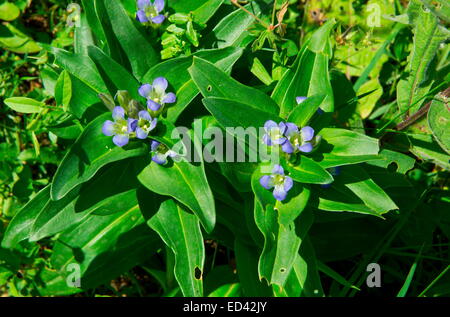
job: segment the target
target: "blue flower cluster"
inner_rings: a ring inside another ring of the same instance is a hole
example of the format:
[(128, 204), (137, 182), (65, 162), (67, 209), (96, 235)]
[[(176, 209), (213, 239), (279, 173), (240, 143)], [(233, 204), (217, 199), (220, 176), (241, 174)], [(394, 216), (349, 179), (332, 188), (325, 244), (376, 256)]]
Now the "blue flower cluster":
[(147, 0), (138, 0), (137, 2), (138, 10), (136, 16), (137, 21), (144, 23), (160, 24), (164, 22), (165, 16), (161, 13), (164, 9), (165, 4), (164, 0), (153, 0), (155, 1)]
[(272, 120), (268, 120), (264, 126), (265, 133), (263, 137), (264, 143), (269, 146), (280, 145), (283, 152), (290, 154), (300, 152), (308, 153), (312, 151), (314, 147), (314, 130), (311, 126), (306, 126), (300, 129), (298, 126), (293, 123), (287, 122), (281, 122), (278, 124)]
[(265, 175), (260, 178), (260, 184), (266, 189), (270, 189), (274, 188), (273, 193), (274, 198), (279, 201), (283, 201), (287, 196), (288, 191), (293, 187), (293, 179), (290, 177), (285, 175), (283, 167), (281, 165), (275, 164), (271, 175)]
[[(103, 134), (107, 136), (113, 136), (113, 143), (117, 146), (122, 147), (129, 143), (130, 138), (147, 139), (151, 131), (155, 129), (158, 121), (154, 112), (162, 110), (165, 104), (177, 102), (175, 93), (165, 93), (169, 83), (164, 77), (159, 77), (154, 80), (152, 84), (144, 84), (139, 89), (139, 94), (147, 99), (147, 109), (135, 112), (131, 110), (127, 112), (122, 106), (118, 106), (114, 107), (112, 114), (113, 121), (109, 120), (105, 121), (102, 127)], [(153, 140), (151, 146), (152, 160), (159, 164), (163, 164), (167, 163), (167, 157), (175, 157), (176, 153), (165, 146), (165, 145)], [(133, 99), (130, 104), (135, 102)]]
[[(320, 140), (320, 136), (315, 136), (315, 132), (313, 128), (309, 126), (305, 126), (300, 129), (296, 124), (289, 122), (283, 122), (277, 123), (272, 120), (268, 120), (264, 125), (264, 129), (265, 133), (263, 137), (263, 142), (269, 146), (281, 146), (281, 148), (284, 153), (291, 154), (302, 152), (303, 153), (308, 153), (312, 152), (315, 146)], [(285, 175), (283, 167), (277, 164), (275, 164), (271, 175), (265, 175), (260, 178), (260, 183), (264, 188), (269, 189), (274, 188), (273, 193), (276, 200), (283, 201), (286, 197), (288, 192), (293, 186), (293, 181), (291, 177)], [(296, 97), (297, 104), (300, 104), (306, 100), (306, 97)]]
[(146, 84), (142, 85), (139, 89), (139, 94), (143, 97), (147, 99), (147, 105), (150, 110), (155, 111), (159, 111), (166, 104), (176, 103), (176, 95), (173, 93), (165, 93), (168, 86), (168, 81), (163, 77), (159, 77), (154, 80), (152, 84)]

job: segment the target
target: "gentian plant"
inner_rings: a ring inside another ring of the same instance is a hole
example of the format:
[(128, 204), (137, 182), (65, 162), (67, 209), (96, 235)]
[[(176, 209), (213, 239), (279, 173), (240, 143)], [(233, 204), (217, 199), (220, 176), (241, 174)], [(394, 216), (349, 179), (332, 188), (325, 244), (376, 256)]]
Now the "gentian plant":
[[(45, 103), (20, 105), (20, 109), (55, 108), (59, 124), (44, 130), (66, 150), (50, 182), (10, 220), (2, 237), (2, 248), (14, 250), (25, 244), (50, 244), (51, 251), (38, 272), (37, 293), (45, 296), (68, 295), (95, 290), (133, 269), (146, 271), (161, 296), (346, 296), (378, 290), (366, 290), (367, 265), (380, 260), (382, 250), (405, 255), (408, 248), (419, 245), (424, 253), (433, 241), (415, 233), (431, 211), (421, 212), (430, 190), (420, 195), (420, 175), (413, 179), (407, 173), (418, 163), (417, 156), (436, 164), (427, 171), (435, 176), (448, 169), (448, 112), (445, 75), (447, 50), (439, 47), (449, 38), (440, 11), (424, 9), (422, 2), (412, 0), (406, 9), (399, 4), (392, 13), (393, 35), (380, 41), (379, 52), (369, 51), (373, 59), (356, 66), (345, 43), (360, 32), (342, 29), (347, 21), (331, 15), (310, 20), (308, 10), (322, 4), (321, 0), (296, 7), (296, 1), (229, 1), (97, 0), (84, 2), (73, 52), (47, 45), (48, 63), (44, 82), (52, 96)], [(430, 134), (403, 133), (424, 110), (427, 106)], [(379, 79), (393, 68), (398, 66), (387, 90), (379, 87)], [(411, 268), (410, 277), (422, 253), (393, 266)], [(67, 283), (75, 267), (80, 276), (76, 283)], [(390, 269), (390, 280), (397, 280), (396, 269)], [(410, 45), (401, 40), (407, 35), (414, 38)], [(366, 12), (366, 1), (359, 1), (362, 12)], [(19, 100), (6, 100), (17, 109)], [(400, 283), (400, 294), (405, 294), (407, 287)], [(436, 226), (438, 216), (426, 225)], [(402, 49), (412, 49), (409, 59)], [(397, 88), (398, 100), (390, 98)], [(394, 50), (388, 45), (401, 41)], [(426, 285), (418, 282), (414, 290)], [(441, 182), (441, 191), (449, 184)]]

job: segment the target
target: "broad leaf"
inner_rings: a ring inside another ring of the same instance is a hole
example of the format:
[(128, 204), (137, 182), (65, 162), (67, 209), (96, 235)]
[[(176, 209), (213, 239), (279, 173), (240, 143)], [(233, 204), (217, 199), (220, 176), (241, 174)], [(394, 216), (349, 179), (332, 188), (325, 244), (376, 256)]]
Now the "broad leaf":
[(194, 54), (192, 56), (175, 58), (158, 64), (151, 68), (142, 79), (142, 83), (152, 83), (154, 79), (161, 76), (166, 78), (170, 84), (170, 88), (176, 93), (177, 101), (175, 105), (167, 108), (167, 119), (172, 122), (175, 122), (184, 109), (188, 106), (199, 93), (199, 90), (191, 78), (188, 69), (193, 63), (193, 56), (199, 57), (214, 63), (217, 67), (226, 73), (230, 72), (233, 65), (240, 57), (242, 53), (242, 49), (230, 48), (211, 50), (203, 50)]
[(278, 112), (278, 106), (271, 98), (264, 93), (254, 88), (249, 87), (238, 82), (211, 63), (200, 58), (194, 58), (194, 62), (191, 68), (189, 68), (189, 72), (192, 78), (204, 97), (213, 97), (224, 98), (250, 106), (250, 107), (276, 115)]
[(135, 26), (125, 10), (119, 0), (104, 0), (107, 13), (111, 21), (112, 28), (119, 43), (126, 54), (133, 71), (134, 76), (139, 80), (143, 77), (148, 70), (158, 62), (159, 58), (156, 52), (151, 45), (138, 29)]
[[(211, 232), (214, 227), (216, 219), (214, 198), (206, 178), (203, 161), (200, 158), (200, 162), (192, 163), (185, 160), (162, 166), (153, 162), (142, 171), (138, 176), (139, 181), (146, 187), (152, 191), (162, 195), (168, 195), (175, 198), (193, 211), (198, 217), (207, 232)], [(195, 149), (197, 152), (197, 157), (201, 157), (199, 149)]]
[(437, 95), (431, 104), (430, 109), (428, 113), (428, 124), (436, 140), (439, 144), (446, 152), (450, 154), (450, 111), (447, 104), (441, 96)]
[(83, 132), (65, 156), (59, 166), (54, 178), (51, 189), (51, 195), (53, 200), (58, 200), (62, 198), (78, 185), (90, 180), (100, 168), (109, 163), (132, 157), (144, 155), (149, 153), (148, 147), (145, 143), (136, 141), (136, 142), (131, 141), (128, 145), (123, 148), (118, 147), (113, 144), (112, 138), (102, 134), (102, 124), (112, 116), (108, 113), (97, 118), (87, 126)]
[(159, 234), (161, 238), (165, 243), (173, 252), (175, 256), (175, 276), (179, 284), (184, 296), (190, 297), (197, 296), (203, 296), (203, 285), (202, 278), (205, 253), (203, 239), (198, 219), (195, 215), (191, 214), (178, 205), (172, 200), (167, 200), (161, 204), (161, 206), (157, 213), (148, 221), (148, 225)]

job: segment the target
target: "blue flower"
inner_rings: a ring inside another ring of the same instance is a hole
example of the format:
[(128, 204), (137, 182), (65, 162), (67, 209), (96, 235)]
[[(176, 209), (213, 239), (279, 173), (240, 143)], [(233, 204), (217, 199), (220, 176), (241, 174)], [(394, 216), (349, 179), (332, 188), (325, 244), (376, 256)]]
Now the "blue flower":
[(307, 97), (301, 96), (297, 97), (296, 96), (296, 100), (297, 104), (299, 104), (303, 102), (307, 99)]
[(120, 147), (124, 146), (129, 143), (129, 138), (130, 134), (134, 132), (136, 128), (136, 119), (130, 119), (132, 118), (125, 119), (125, 111), (122, 107), (118, 106), (113, 109), (112, 116), (115, 122), (108, 120), (103, 124), (102, 131), (104, 135), (109, 136), (113, 136), (113, 143)]
[(274, 121), (272, 120), (268, 120), (264, 125), (265, 135), (263, 136), (263, 140), (266, 145), (270, 146), (274, 145), (272, 144), (280, 145), (284, 144), (287, 140), (284, 134), (286, 130), (286, 125), (282, 122), (278, 124)]
[(283, 201), (286, 197), (288, 192), (293, 186), (293, 180), (290, 176), (285, 176), (283, 167), (277, 164), (275, 164), (271, 175), (265, 175), (260, 178), (260, 184), (266, 189), (270, 189), (274, 188), (273, 193), (274, 198), (279, 201)]
[(138, 10), (136, 18), (139, 22), (144, 23), (148, 23), (148, 22), (156, 24), (161, 24), (165, 20), (165, 16), (159, 12), (163, 11), (165, 5), (164, 0), (153, 0), (155, 1), (147, 0), (138, 0), (137, 2)]
[(150, 131), (154, 129), (156, 126), (157, 122), (157, 118), (152, 119), (152, 118), (148, 112), (149, 111), (143, 110), (138, 113), (139, 120), (138, 118), (137, 122), (136, 127), (135, 133), (136, 131), (136, 137), (140, 139), (146, 139)]
[(291, 123), (286, 123), (287, 128), (285, 132), (285, 137), (286, 135), (288, 141), (282, 146), (283, 151), (287, 153), (292, 153), (298, 151), (308, 153), (312, 151), (314, 146), (314, 134), (315, 132), (313, 128), (309, 126), (306, 126), (301, 129), (298, 128), (295, 124)]
[(162, 165), (166, 164), (167, 162), (167, 157), (175, 158), (178, 154), (172, 150), (171, 150), (165, 145), (157, 141), (153, 140), (151, 144), (152, 160), (156, 163)]
[(173, 93), (165, 93), (168, 86), (167, 80), (163, 77), (159, 77), (154, 80), (152, 84), (146, 84), (142, 85), (139, 89), (139, 94), (143, 97), (147, 99), (147, 105), (149, 109), (153, 111), (157, 111), (166, 104), (172, 103), (176, 102), (176, 95)]

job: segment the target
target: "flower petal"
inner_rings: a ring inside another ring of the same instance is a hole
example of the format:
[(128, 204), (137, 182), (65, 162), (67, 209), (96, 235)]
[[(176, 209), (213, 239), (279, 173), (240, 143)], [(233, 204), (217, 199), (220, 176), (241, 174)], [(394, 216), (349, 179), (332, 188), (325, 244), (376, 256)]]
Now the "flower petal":
[(148, 108), (152, 110), (153, 111), (158, 111), (161, 107), (161, 105), (160, 104), (153, 101), (154, 100), (149, 99), (148, 101), (147, 99), (147, 104)]
[(149, 22), (149, 21), (144, 11), (142, 10), (138, 10), (136, 14), (136, 20), (141, 23), (145, 23)]
[(286, 141), (282, 146), (282, 151), (286, 153), (290, 154), (294, 152), (294, 148), (291, 143), (292, 142)]
[(115, 123), (110, 120), (108, 120), (104, 122), (102, 129), (103, 134), (107, 136), (112, 136), (114, 133), (114, 127)]
[(269, 175), (265, 175), (261, 177), (259, 181), (261, 185), (262, 186), (266, 189), (270, 189), (274, 187), (273, 180), (271, 176)]
[(141, 10), (145, 10), (147, 7), (151, 5), (151, 4), (150, 0), (138, 0), (137, 3), (138, 8)]
[(151, 115), (147, 112), (149, 111), (143, 110), (138, 113), (139, 118), (150, 122), (152, 120)]
[(120, 106), (116, 106), (113, 110), (112, 116), (114, 120), (124, 119), (125, 114), (125, 110), (121, 107)]
[(296, 124), (289, 122), (287, 122), (286, 125), (286, 130), (284, 134), (287, 136), (289, 136), (293, 134), (294, 133), (298, 132), (298, 126)]
[(158, 152), (159, 153), (155, 153), (152, 157), (152, 161), (153, 161), (158, 164), (163, 165), (167, 163), (167, 159), (166, 155)]
[(272, 142), (270, 136), (268, 134), (264, 134), (263, 139), (263, 141), (266, 145), (271, 146), (272, 144)]
[(165, 5), (164, 0), (155, 0), (154, 2), (154, 6), (158, 13), (162, 11), (163, 10)]
[(285, 176), (284, 187), (284, 189), (287, 193), (293, 186), (293, 179), (291, 177), (287, 176)]
[(283, 136), (284, 135), (287, 129), (287, 127), (285, 123), (284, 122), (280, 122), (278, 126), (280, 130), (280, 132)]
[(276, 185), (273, 192), (273, 196), (274, 196), (276, 200), (281, 201), (282, 201), (286, 198), (287, 194), (287, 192), (284, 188), (283, 185)]
[(272, 140), (273, 143), (276, 144), (280, 145), (285, 143), (287, 140), (288, 139), (284, 137), (280, 137), (280, 138)]
[(264, 127), (266, 131), (268, 131), (273, 128), (278, 127), (277, 123), (276, 122), (272, 120), (269, 120), (265, 122)]
[(130, 133), (134, 132), (136, 129), (138, 124), (138, 120), (137, 119), (129, 118), (127, 120), (127, 132)]
[(152, 85), (154, 90), (162, 94), (167, 89), (168, 85), (168, 81), (163, 77), (159, 77), (154, 80)]
[(152, 120), (149, 128), (149, 131), (153, 130), (156, 126), (158, 121), (156, 117), (155, 119)]
[(307, 142), (312, 140), (314, 137), (314, 133), (315, 133), (313, 128), (309, 126), (306, 126), (301, 129), (302, 139), (302, 140)]
[(162, 100), (162, 103), (175, 103), (176, 101), (176, 95), (173, 93), (170, 93), (166, 94)]
[(297, 97), (296, 96), (296, 100), (297, 104), (299, 104), (303, 102), (307, 99), (307, 97), (301, 96)]
[(311, 143), (306, 143), (298, 147), (298, 148), (301, 152), (308, 153), (312, 151), (313, 149), (313, 147)]
[(114, 136), (113, 139), (114, 144), (120, 147), (122, 147), (129, 143), (129, 135), (127, 134), (119, 134)]
[(136, 137), (140, 139), (145, 139), (147, 138), (149, 133), (141, 128), (139, 127), (137, 127), (136, 130)]
[(282, 166), (278, 164), (275, 164), (272, 171), (272, 174), (275, 174), (284, 175), (284, 170)]
[(141, 96), (145, 98), (148, 98), (152, 90), (152, 85), (148, 84), (141, 85), (138, 91)]
[(151, 146), (151, 151), (156, 151), (158, 147), (161, 143), (157, 141), (153, 140), (152, 139)]
[(154, 17), (151, 19), (153, 23), (158, 24), (160, 24), (164, 22), (165, 18), (165, 16), (163, 15), (159, 15), (155, 17)]
[(178, 156), (178, 153), (174, 152), (176, 151), (170, 150), (166, 152), (166, 155), (172, 158), (176, 158), (174, 157)]

